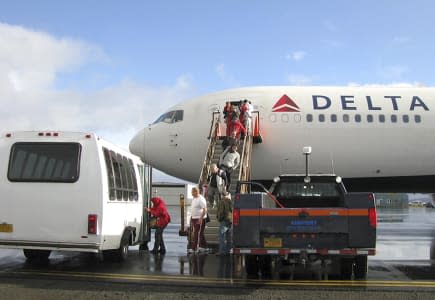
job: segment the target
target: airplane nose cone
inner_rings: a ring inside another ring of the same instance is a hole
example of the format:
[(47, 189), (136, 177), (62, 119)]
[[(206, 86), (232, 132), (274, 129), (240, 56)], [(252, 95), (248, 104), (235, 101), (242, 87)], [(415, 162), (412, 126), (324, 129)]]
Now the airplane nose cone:
[(144, 160), (145, 146), (145, 134), (144, 129), (143, 129), (136, 134), (130, 142), (129, 146), (130, 152), (140, 157)]

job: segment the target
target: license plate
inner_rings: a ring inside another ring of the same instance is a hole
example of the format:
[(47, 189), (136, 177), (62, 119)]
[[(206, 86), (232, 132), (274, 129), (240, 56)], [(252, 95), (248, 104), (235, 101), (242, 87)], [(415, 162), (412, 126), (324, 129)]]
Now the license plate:
[(13, 224), (9, 224), (3, 223), (1, 224), (0, 225), (0, 232), (12, 233), (13, 231)]
[(282, 239), (280, 238), (264, 238), (264, 247), (271, 248), (278, 248), (282, 247)]

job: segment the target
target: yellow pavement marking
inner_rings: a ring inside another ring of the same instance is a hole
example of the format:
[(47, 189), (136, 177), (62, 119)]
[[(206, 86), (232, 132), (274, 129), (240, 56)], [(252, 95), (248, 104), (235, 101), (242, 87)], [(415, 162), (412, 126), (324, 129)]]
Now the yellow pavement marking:
[(138, 281), (161, 281), (163, 280), (171, 282), (190, 282), (194, 280), (196, 284), (201, 283), (205, 284), (214, 283), (242, 285), (253, 284), (267, 286), (310, 286), (341, 287), (408, 287), (435, 288), (435, 281), (420, 281), (370, 280), (366, 281), (326, 280), (313, 281), (309, 280), (263, 280), (259, 279), (221, 278), (212, 278), (196, 276), (158, 275), (150, 275), (103, 273), (79, 272), (71, 272), (49, 271), (44, 272), (31, 270), (29, 271), (13, 271), (10, 273), (21, 274), (46, 275), (47, 276), (60, 275), (68, 277), (84, 278), (112, 279)]

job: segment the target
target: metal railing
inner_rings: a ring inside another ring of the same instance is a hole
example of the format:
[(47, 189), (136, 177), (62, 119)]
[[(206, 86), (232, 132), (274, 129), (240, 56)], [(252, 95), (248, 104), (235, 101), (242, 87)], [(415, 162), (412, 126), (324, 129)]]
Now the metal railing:
[(221, 122), (220, 113), (219, 111), (213, 112), (209, 135), (209, 143), (208, 147), (203, 163), (201, 171), (199, 178), (198, 185), (201, 193), (203, 184), (207, 183), (207, 179), (212, 158), (213, 158), (215, 149), (216, 141), (218, 137), (218, 134), (220, 130)]
[[(238, 180), (243, 181), (249, 181), (251, 178), (251, 161), (252, 151), (254, 139), (254, 134), (259, 131), (259, 124), (257, 120), (259, 117), (259, 111), (254, 111), (255, 119), (253, 115), (253, 122), (251, 123), (251, 127), (243, 140), (243, 145), (240, 157), (240, 166), (238, 176)], [(212, 113), (212, 119), (208, 139), (209, 137), (209, 143), (208, 147), (203, 163), (198, 183), (201, 193), (202, 191), (202, 186), (207, 183), (207, 179), (211, 163), (214, 156), (216, 142), (218, 138), (220, 131), (222, 123), (219, 110)], [(246, 185), (241, 188), (243, 189), (246, 188)]]
[[(242, 151), (241, 156), (241, 162), (240, 164), (238, 180), (241, 181), (249, 181), (251, 176), (251, 166), (252, 144), (253, 146), (252, 139), (252, 133), (248, 132), (244, 139)], [(243, 189), (247, 188), (245, 184), (242, 188)], [(247, 191), (243, 190), (242, 193), (246, 192)]]

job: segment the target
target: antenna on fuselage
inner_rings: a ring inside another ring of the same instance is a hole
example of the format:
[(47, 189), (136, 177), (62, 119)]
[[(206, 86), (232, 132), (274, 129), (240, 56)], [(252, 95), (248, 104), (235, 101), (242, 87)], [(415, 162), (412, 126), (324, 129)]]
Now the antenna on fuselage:
[(335, 170), (334, 159), (333, 153), (332, 151), (330, 152), (331, 160), (332, 174), (335, 174)]

